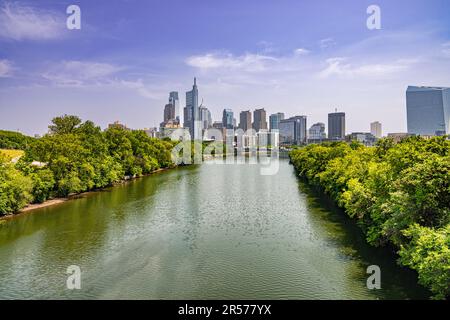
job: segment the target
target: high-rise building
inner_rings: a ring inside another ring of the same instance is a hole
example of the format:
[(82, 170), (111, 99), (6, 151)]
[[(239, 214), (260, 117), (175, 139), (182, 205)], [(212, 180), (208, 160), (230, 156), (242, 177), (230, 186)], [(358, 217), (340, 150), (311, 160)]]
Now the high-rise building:
[(190, 132), (190, 128), (192, 120), (192, 109), (190, 106), (186, 105), (186, 106), (184, 109), (183, 117), (184, 121), (183, 123), (183, 127), (189, 129), (189, 133)]
[(370, 131), (372, 135), (379, 139), (380, 138), (382, 137), (382, 124), (380, 122), (376, 121), (370, 124)]
[(200, 120), (202, 124), (202, 129), (205, 130), (212, 127), (212, 120), (211, 113), (207, 107), (203, 106), (201, 106), (200, 109)]
[(372, 133), (358, 132), (353, 132), (346, 136), (346, 140), (349, 142), (356, 141), (361, 143), (365, 145), (366, 146), (372, 146), (376, 143), (377, 139)]
[(280, 143), (285, 144), (295, 144), (299, 145), (307, 142), (307, 116), (296, 116), (288, 119), (282, 120), (279, 123), (279, 139)]
[(185, 114), (190, 116), (189, 122), (187, 122), (185, 117), (185, 124), (187, 123), (189, 124), (189, 128), (191, 139), (195, 140), (199, 140), (201, 137), (201, 125), (199, 113), (198, 96), (198, 90), (196, 82), (196, 78), (194, 78), (193, 90), (186, 92), (186, 103)]
[(284, 113), (276, 113), (269, 116), (269, 120), (270, 130), (278, 130), (279, 128), (279, 123), (282, 119), (283, 121), (285, 116)]
[(325, 124), (320, 122), (314, 124), (309, 128), (308, 133), (309, 134), (308, 139), (311, 142), (321, 142), (326, 139)]
[(222, 130), (223, 129), (223, 125), (222, 121), (214, 121), (213, 124), (213, 128), (216, 129)]
[(250, 129), (252, 128), (252, 119), (251, 112), (249, 111), (243, 111), (241, 112), (240, 113), (240, 119), (239, 128), (243, 130), (245, 132)]
[(443, 135), (450, 134), (450, 88), (438, 87), (426, 87), (408, 86), (406, 93), (407, 115), (407, 130), (409, 134), (424, 135)]
[(284, 119), (286, 120), (281, 120), (279, 124), (279, 139), (281, 144), (296, 144), (296, 122), (291, 119)]
[(233, 121), (234, 117), (233, 116), (233, 111), (230, 109), (224, 109), (223, 111), (223, 115), (222, 120), (223, 128), (228, 129), (232, 129), (234, 128)]
[(331, 140), (337, 140), (337, 141), (346, 139), (345, 138), (345, 113), (343, 112), (334, 112), (336, 113), (332, 113), (328, 114), (328, 139)]
[(259, 132), (261, 130), (266, 130), (268, 129), (267, 122), (266, 113), (265, 109), (261, 108), (263, 109), (256, 109), (253, 114), (254, 121), (253, 124), (253, 129), (257, 132)]
[(164, 118), (163, 122), (165, 123), (169, 121), (170, 120), (174, 120), (175, 118), (175, 106), (170, 103), (168, 104), (166, 104), (164, 110)]
[(173, 91), (169, 93), (169, 104), (171, 104), (173, 105), (175, 110), (175, 114), (174, 119), (176, 119), (180, 122), (181, 121), (180, 117), (179, 98), (178, 93), (179, 92)]

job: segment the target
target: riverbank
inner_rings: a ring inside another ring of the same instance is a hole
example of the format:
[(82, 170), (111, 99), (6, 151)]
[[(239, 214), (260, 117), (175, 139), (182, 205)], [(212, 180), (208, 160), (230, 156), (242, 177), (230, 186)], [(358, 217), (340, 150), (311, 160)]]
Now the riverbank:
[(29, 213), (38, 209), (55, 206), (66, 202), (79, 199), (90, 194), (96, 193), (106, 189), (125, 184), (134, 180), (143, 178), (148, 176), (166, 171), (172, 169), (177, 168), (177, 166), (173, 167), (167, 168), (161, 168), (144, 175), (123, 179), (110, 186), (103, 188), (89, 191), (77, 194), (72, 194), (67, 197), (63, 198), (55, 198), (47, 200), (42, 203), (30, 204), (25, 207), (17, 212), (0, 216), (0, 221), (7, 220)]
[(448, 244), (450, 237), (448, 190), (450, 178), (450, 144), (444, 139), (437, 138), (427, 140), (415, 137), (396, 144), (389, 140), (381, 140), (376, 147), (371, 148), (356, 144), (349, 145), (343, 142), (318, 145), (311, 145), (292, 151), (290, 157), (298, 175), (307, 180), (309, 184), (318, 186), (336, 202), (350, 218), (355, 219), (364, 232), (366, 241), (371, 245), (377, 247), (394, 247), (398, 257), (398, 263), (417, 272), (419, 284), (431, 290), (433, 299), (444, 299), (450, 295), (450, 253)]

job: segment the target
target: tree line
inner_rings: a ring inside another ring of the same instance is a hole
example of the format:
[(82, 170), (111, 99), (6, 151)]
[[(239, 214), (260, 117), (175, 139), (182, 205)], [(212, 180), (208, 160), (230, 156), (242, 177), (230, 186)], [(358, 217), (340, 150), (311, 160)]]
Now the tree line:
[(30, 203), (41, 203), (50, 198), (59, 197), (66, 197), (71, 194), (103, 188), (114, 184), (128, 177), (135, 177), (147, 174), (161, 168), (174, 167), (171, 157), (171, 151), (175, 143), (169, 140), (150, 138), (143, 130), (131, 131), (116, 127), (109, 128), (103, 131), (91, 121), (83, 121), (77, 116), (64, 115), (53, 119), (49, 129), (49, 133), (39, 139), (29, 138), (16, 133), (2, 132), (0, 138), (3, 147), (20, 148), (26, 152), (17, 163), (13, 163), (8, 159), (0, 154), (0, 215), (15, 213)]
[(14, 132), (2, 130), (0, 130), (0, 149), (8, 149), (23, 150), (27, 148), (27, 146), (35, 140), (34, 138), (26, 136), (18, 132)]
[(367, 147), (355, 142), (348, 144), (343, 142), (325, 143), (318, 145), (311, 145), (292, 151), (289, 156), (300, 177), (304, 178), (314, 185), (318, 186), (328, 194), (343, 208), (350, 217), (355, 219), (362, 228), (369, 243), (375, 246), (393, 246), (399, 254), (399, 263), (417, 271), (419, 283), (429, 288), (436, 299), (443, 299), (450, 294), (450, 141), (440, 136), (428, 140), (418, 137), (411, 137), (396, 144), (390, 139), (381, 139), (375, 147)]

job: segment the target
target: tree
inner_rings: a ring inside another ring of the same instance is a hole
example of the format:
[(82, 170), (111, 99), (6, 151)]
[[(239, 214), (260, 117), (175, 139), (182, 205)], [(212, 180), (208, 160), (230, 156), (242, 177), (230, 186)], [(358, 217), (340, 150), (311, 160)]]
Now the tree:
[(32, 189), (32, 182), (31, 178), (25, 176), (10, 163), (2, 160), (0, 162), (0, 215), (15, 213), (31, 202), (33, 198), (31, 193)]
[(80, 118), (76, 116), (70, 115), (64, 115), (62, 116), (53, 118), (52, 121), (53, 124), (49, 126), (50, 133), (53, 134), (65, 134), (74, 133), (75, 130), (82, 122)]
[(26, 136), (18, 132), (15, 132), (0, 130), (0, 149), (8, 149), (25, 150), (29, 144), (31, 144), (35, 139), (31, 137)]
[(343, 207), (348, 215), (356, 220), (366, 234), (367, 240), (370, 244), (380, 246), (389, 244), (399, 249), (400, 263), (417, 271), (420, 283), (430, 288), (435, 298), (444, 298), (449, 295), (450, 271), (450, 141), (438, 136), (427, 140), (420, 137), (411, 137), (396, 144), (390, 139), (381, 139), (374, 149), (355, 144), (329, 143), (308, 146), (291, 151), (290, 158), (299, 175), (311, 183), (319, 186), (334, 198), (339, 206)]

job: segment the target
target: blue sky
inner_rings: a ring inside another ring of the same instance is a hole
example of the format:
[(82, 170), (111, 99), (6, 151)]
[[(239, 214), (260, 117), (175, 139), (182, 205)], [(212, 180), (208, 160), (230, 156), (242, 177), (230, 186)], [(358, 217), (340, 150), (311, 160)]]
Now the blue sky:
[[(52, 117), (66, 113), (79, 115), (84, 119), (91, 119), (103, 127), (117, 119), (133, 128), (153, 127), (160, 123), (169, 91), (179, 91), (183, 107), (185, 92), (191, 88), (193, 76), (197, 76), (200, 96), (216, 120), (220, 120), (223, 108), (232, 108), (237, 119), (239, 111), (263, 107), (270, 113), (285, 112), (287, 116), (308, 115), (308, 125), (321, 121), (326, 123), (328, 113), (336, 108), (347, 113), (347, 131), (368, 131), (370, 122), (382, 121), (384, 133), (406, 131), (405, 89), (409, 85), (450, 86), (450, 5), (448, 0), (408, 1), (374, 1), (228, 0), (148, 0), (70, 0), (0, 1), (0, 129), (19, 130), (29, 134), (44, 133)], [(81, 30), (67, 30), (66, 25), (66, 9), (71, 3), (81, 7)], [(377, 4), (381, 10), (381, 30), (369, 30), (366, 26), (367, 6)]]

